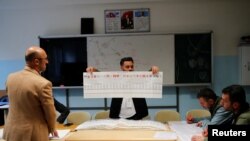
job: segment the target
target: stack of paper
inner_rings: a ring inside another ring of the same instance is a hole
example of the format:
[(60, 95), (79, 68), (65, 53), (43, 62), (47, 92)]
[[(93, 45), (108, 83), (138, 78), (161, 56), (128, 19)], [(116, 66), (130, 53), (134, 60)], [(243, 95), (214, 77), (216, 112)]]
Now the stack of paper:
[(117, 119), (119, 120), (111, 119), (105, 119), (101, 120), (93, 120), (85, 122), (77, 127), (76, 129), (78, 130), (89, 129), (132, 129), (140, 129), (157, 130), (169, 130), (165, 124), (156, 121), (144, 120), (135, 120)]

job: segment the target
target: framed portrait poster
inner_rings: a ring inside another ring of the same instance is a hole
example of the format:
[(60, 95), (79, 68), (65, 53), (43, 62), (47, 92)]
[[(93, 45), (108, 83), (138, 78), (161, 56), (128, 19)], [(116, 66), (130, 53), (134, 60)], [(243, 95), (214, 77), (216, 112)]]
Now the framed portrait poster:
[(150, 13), (149, 8), (143, 8), (139, 9), (131, 9), (113, 10), (105, 10), (104, 14), (105, 18), (105, 32), (108, 33), (117, 33), (136, 32), (149, 32), (150, 30)]

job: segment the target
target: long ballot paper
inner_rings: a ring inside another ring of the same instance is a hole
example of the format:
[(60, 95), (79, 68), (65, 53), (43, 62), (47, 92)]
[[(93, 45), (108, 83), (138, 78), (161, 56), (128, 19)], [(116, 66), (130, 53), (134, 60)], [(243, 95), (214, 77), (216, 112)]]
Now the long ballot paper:
[(119, 71), (117, 72), (101, 72), (85, 73), (83, 74), (83, 78), (84, 82), (83, 85), (84, 98), (119, 98), (117, 97), (124, 98), (129, 98), (133, 97), (142, 98), (162, 98), (163, 73), (161, 72), (158, 73), (153, 75), (152, 72), (146, 71), (135, 71), (131, 72)]

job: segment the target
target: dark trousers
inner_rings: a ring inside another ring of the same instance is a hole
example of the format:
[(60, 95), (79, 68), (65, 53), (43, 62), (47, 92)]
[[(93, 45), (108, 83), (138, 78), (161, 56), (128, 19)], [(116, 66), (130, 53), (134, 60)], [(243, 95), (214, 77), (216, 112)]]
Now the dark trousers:
[(63, 123), (66, 119), (70, 112), (70, 110), (65, 106), (54, 98), (54, 104), (55, 108), (60, 114), (58, 118), (57, 117), (57, 121), (60, 123)]
[(5, 123), (4, 118), (4, 110), (2, 109), (0, 109), (0, 126), (4, 125), (4, 121)]

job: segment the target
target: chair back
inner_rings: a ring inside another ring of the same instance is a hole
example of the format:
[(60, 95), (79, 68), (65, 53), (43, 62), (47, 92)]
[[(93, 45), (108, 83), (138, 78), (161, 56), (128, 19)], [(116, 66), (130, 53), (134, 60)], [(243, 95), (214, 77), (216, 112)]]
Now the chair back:
[(169, 121), (181, 121), (181, 117), (179, 113), (177, 111), (169, 110), (162, 110), (158, 111), (155, 115), (154, 119), (156, 120), (154, 121), (158, 121), (163, 123), (167, 123)]
[(150, 120), (151, 119), (150, 115), (148, 115), (144, 117), (143, 116), (142, 120)]
[(98, 111), (100, 112), (96, 112), (96, 113), (93, 117), (93, 119), (97, 120), (98, 119), (108, 119), (109, 117), (109, 111)]
[(208, 110), (202, 109), (195, 109), (187, 111), (186, 116), (187, 117), (191, 115), (194, 119), (195, 118), (210, 117), (211, 115), (211, 114)]
[(67, 120), (68, 123), (72, 123), (76, 125), (78, 125), (86, 121), (87, 121), (91, 120), (91, 116), (89, 112), (84, 111), (81, 111), (77, 112), (72, 112), (68, 115)]

